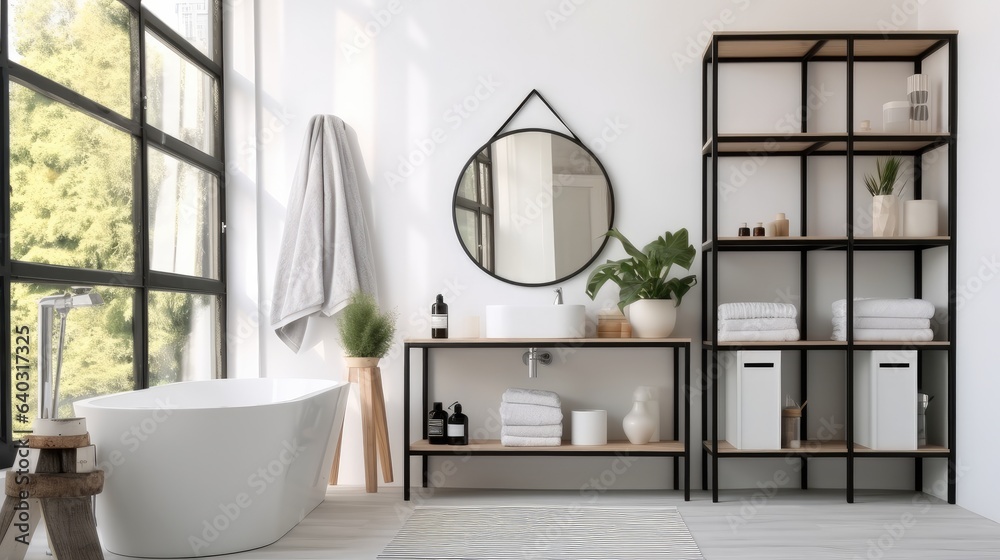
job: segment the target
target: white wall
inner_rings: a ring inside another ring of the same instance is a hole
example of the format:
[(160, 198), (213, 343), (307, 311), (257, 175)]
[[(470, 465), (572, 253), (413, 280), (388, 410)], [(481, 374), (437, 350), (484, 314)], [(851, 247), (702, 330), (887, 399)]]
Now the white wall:
[[(486, 303), (552, 301), (549, 288), (519, 288), (489, 278), (467, 259), (454, 234), (450, 199), (463, 164), (495, 131), (528, 92), (536, 87), (601, 159), (616, 190), (616, 226), (637, 242), (686, 226), (697, 246), (700, 233), (700, 58), (710, 27), (742, 30), (877, 29), (901, 9), (890, 1), (719, 0), (674, 2), (591, 0), (390, 1), (250, 0), (233, 4), (235, 12), (255, 12), (256, 39), (244, 27), (233, 34), (241, 46), (230, 57), (227, 123), (240, 134), (229, 136), (230, 176), (230, 330), (230, 363), (243, 375), (341, 378), (345, 375), (333, 320), (314, 320), (302, 353), (293, 355), (265, 325), (288, 192), (307, 121), (315, 113), (336, 113), (354, 129), (364, 161), (382, 304), (400, 312), (400, 337), (427, 337), (433, 295), (443, 293), (456, 323), (462, 316), (483, 315)], [(658, 353), (576, 351), (529, 383), (517, 351), (435, 353), (432, 395), (446, 404), (461, 399), (475, 429), (483, 427), (505, 386), (536, 386), (560, 391), (572, 407), (607, 407), (612, 438), (638, 384), (665, 385), (668, 365)], [(447, 485), (486, 486), (502, 485), (580, 488), (607, 469), (613, 459), (551, 460), (476, 458), (445, 481)], [(962, 459), (975, 459), (976, 470), (963, 479), (962, 500), (979, 499), (996, 458), (989, 450), (969, 455), (976, 427), (997, 424), (972, 418), (988, 410), (991, 382), (985, 369), (962, 374), (960, 424)], [(970, 234), (975, 227), (987, 232), (986, 205), (963, 196), (959, 279), (972, 279), (992, 250), (984, 236), (978, 246)], [(399, 347), (382, 364), (397, 482), (401, 480), (402, 412), (402, 357)], [(974, 337), (988, 335), (983, 311), (997, 287), (985, 283), (961, 323), (960, 364), (987, 363)], [(784, 462), (726, 462), (724, 485), (751, 487), (770, 478)], [(342, 481), (362, 483), (357, 405), (352, 403), (345, 429)], [(666, 483), (663, 460), (645, 459), (615, 479), (615, 488), (659, 488)], [(912, 471), (908, 462), (858, 469), (858, 484), (910, 488)], [(975, 57), (968, 45), (988, 41), (988, 17), (977, 20), (971, 7), (962, 17), (964, 75), (973, 75)], [(681, 307), (676, 335), (698, 338), (700, 286), (689, 294)], [(592, 316), (616, 297), (609, 287), (592, 303), (584, 295), (585, 276), (564, 283), (567, 303), (587, 303)], [(987, 122), (973, 122), (973, 107), (988, 107), (985, 89), (963, 99), (965, 136), (978, 124), (984, 136)], [(817, 461), (812, 486), (843, 486), (843, 468)], [(966, 160), (960, 176), (964, 185), (980, 162)], [(693, 478), (700, 485), (700, 453), (694, 453)], [(614, 243), (601, 258), (617, 258), (623, 253)], [(943, 18), (948, 9), (932, 2), (929, 10)], [(697, 434), (700, 408), (696, 401), (692, 416)], [(894, 25), (916, 28), (915, 16)], [(692, 372), (701, 371), (696, 347)]]
[(996, 167), (993, 153), (996, 131), (1000, 129), (1000, 113), (995, 108), (996, 93), (1000, 85), (993, 59), (1000, 50), (1000, 39), (996, 32), (996, 22), (1000, 20), (1000, 4), (987, 0), (965, 0), (959, 1), (928, 0), (920, 2), (919, 25), (921, 29), (959, 29), (959, 84), (958, 225), (958, 319), (957, 412), (959, 485), (958, 504), (1000, 522), (1000, 487), (994, 478), (1000, 464), (1000, 449), (989, 443), (996, 440), (992, 431), (1000, 422), (1000, 408), (995, 405), (995, 397), (1000, 394), (1000, 377), (996, 373), (995, 345), (998, 332), (996, 310), (1000, 309), (1000, 283), (998, 279), (1000, 252), (995, 233), (995, 209), (1000, 207), (1000, 193), (988, 186), (996, 182)]

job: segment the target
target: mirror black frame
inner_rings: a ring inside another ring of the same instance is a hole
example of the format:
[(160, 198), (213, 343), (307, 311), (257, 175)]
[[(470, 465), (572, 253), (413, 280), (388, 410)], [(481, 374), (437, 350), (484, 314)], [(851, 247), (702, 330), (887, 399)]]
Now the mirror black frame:
[(537, 287), (553, 285), (573, 278), (590, 267), (603, 251), (609, 238), (605, 235), (600, 247), (593, 253), (592, 257), (578, 269), (562, 277), (549, 281), (537, 283), (522, 282), (506, 278), (484, 267), (477, 258), (473, 256), (463, 240), (459, 229), (456, 208), (459, 191), (466, 171), (482, 152), (495, 142), (505, 137), (520, 133), (535, 132), (542, 132), (552, 134), (563, 138), (582, 148), (598, 165), (607, 183), (608, 195), (608, 231), (614, 227), (615, 203), (614, 191), (610, 177), (601, 160), (585, 145), (578, 138), (554, 130), (539, 128), (524, 128), (509, 131), (493, 136), (484, 144), (477, 149), (461, 168), (452, 197), (452, 219), (456, 237), (464, 252), (474, 264), (484, 272), (496, 279), (514, 285), (528, 287)]

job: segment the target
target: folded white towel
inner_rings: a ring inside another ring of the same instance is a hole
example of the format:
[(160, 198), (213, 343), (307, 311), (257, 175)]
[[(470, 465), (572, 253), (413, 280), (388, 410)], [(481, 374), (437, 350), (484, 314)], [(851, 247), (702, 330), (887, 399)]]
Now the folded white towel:
[[(929, 319), (934, 316), (935, 309), (933, 304), (927, 300), (909, 298), (887, 299), (873, 299), (855, 299), (853, 313), (855, 317), (885, 317), (908, 318), (924, 318)], [(846, 298), (832, 302), (833, 317), (846, 317)]]
[[(933, 340), (933, 331), (930, 329), (854, 329), (853, 334), (855, 341), (894, 341), (923, 342)], [(842, 331), (838, 332), (835, 330), (832, 340), (846, 340), (846, 334)]]
[(749, 331), (722, 331), (718, 333), (718, 338), (719, 342), (753, 341), (795, 341), (799, 340), (799, 333), (798, 329), (783, 329), (781, 330)]
[(774, 330), (797, 329), (797, 324), (795, 318), (756, 318), (752, 319), (726, 319), (718, 321), (718, 331), (751, 331)]
[(562, 445), (560, 437), (535, 437), (513, 436), (501, 436), (501, 443), (503, 446), (520, 447), (553, 447)]
[[(869, 329), (924, 329), (931, 328), (930, 319), (920, 318), (898, 317), (856, 317), (854, 320), (854, 328)], [(832, 321), (835, 329), (846, 329), (846, 317), (834, 317)]]
[(529, 404), (561, 408), (561, 402), (559, 395), (556, 392), (534, 389), (509, 388), (502, 394), (502, 402)]
[(563, 432), (563, 428), (561, 424), (554, 425), (528, 426), (520, 426), (516, 425), (510, 426), (502, 426), (501, 431), (501, 436), (530, 437), (552, 437), (561, 438)]
[(797, 315), (797, 310), (795, 306), (791, 304), (767, 302), (740, 302), (738, 303), (727, 303), (718, 305), (718, 316), (719, 320), (730, 319), (782, 318), (790, 318), (794, 319)]
[(501, 422), (503, 426), (536, 426), (560, 424), (562, 422), (563, 416), (561, 409), (552, 407), (517, 403), (509, 403), (503, 402), (500, 406)]

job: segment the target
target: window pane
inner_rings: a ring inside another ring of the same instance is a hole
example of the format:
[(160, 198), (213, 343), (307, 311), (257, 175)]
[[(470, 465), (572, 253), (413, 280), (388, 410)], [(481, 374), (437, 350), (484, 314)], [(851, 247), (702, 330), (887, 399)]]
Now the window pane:
[(215, 155), (216, 124), (218, 120), (218, 93), (216, 81), (209, 75), (179, 55), (150, 33), (146, 33), (146, 49), (147, 121), (153, 126), (211, 155)]
[(73, 291), (68, 285), (13, 283), (10, 302), (12, 355), (11, 397), (14, 434), (30, 432), (34, 418), (38, 416), (40, 344), (40, 306), (51, 311), (52, 321), (50, 362), (52, 379), (57, 369), (62, 314), (57, 308), (70, 309), (65, 314), (65, 339), (62, 346), (62, 359), (57, 408), (59, 417), (73, 417), (72, 402), (85, 398), (134, 389), (132, 319), (134, 289), (96, 286), (89, 295), (82, 294), (85, 290), (77, 289), (73, 299), (62, 297)]
[(129, 31), (131, 16), (127, 7), (120, 2), (107, 0), (9, 0), (9, 29), (12, 60), (112, 109), (125, 116), (131, 116), (131, 80), (130, 63), (132, 48)]
[(474, 160), (464, 171), (458, 191), (458, 196), (470, 200), (475, 201), (477, 200), (476, 196), (475, 169), (477, 164)]
[(475, 212), (459, 207), (455, 207), (457, 227), (464, 245), (477, 262), (479, 261), (479, 250), (477, 238), (477, 217)]
[(218, 180), (215, 175), (179, 160), (158, 150), (150, 148), (148, 152), (149, 177), (150, 265), (153, 270), (219, 279), (219, 233), (220, 225), (218, 201)]
[(132, 218), (133, 188), (133, 140), (129, 135), (15, 83), (10, 84), (11, 257), (16, 260), (92, 269), (131, 272), (134, 268), (134, 228)]
[(157, 17), (190, 42), (199, 50), (213, 59), (213, 46), (215, 42), (212, 19), (212, 11), (210, 7), (214, 0), (144, 0), (143, 4)]
[(491, 194), (492, 190), (490, 173), (491, 175), (491, 167), (487, 164), (480, 163), (479, 167), (480, 177), (479, 181), (480, 191), (479, 201), (486, 206), (491, 206)]
[(219, 300), (216, 296), (157, 291), (151, 291), (149, 295), (149, 385), (154, 386), (179, 381), (211, 379), (218, 377), (221, 352)]
[(481, 250), (482, 266), (487, 270), (493, 271), (494, 269), (492, 258), (493, 252), (493, 217), (489, 214), (482, 214), (482, 237), (483, 241)]

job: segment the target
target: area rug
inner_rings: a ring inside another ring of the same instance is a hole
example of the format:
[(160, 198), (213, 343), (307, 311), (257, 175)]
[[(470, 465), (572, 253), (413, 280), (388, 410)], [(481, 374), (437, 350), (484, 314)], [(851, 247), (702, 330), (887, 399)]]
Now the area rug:
[(676, 507), (502, 506), (418, 506), (378, 557), (385, 560), (448, 559), (573, 559), (658, 559), (663, 560), (704, 559)]

